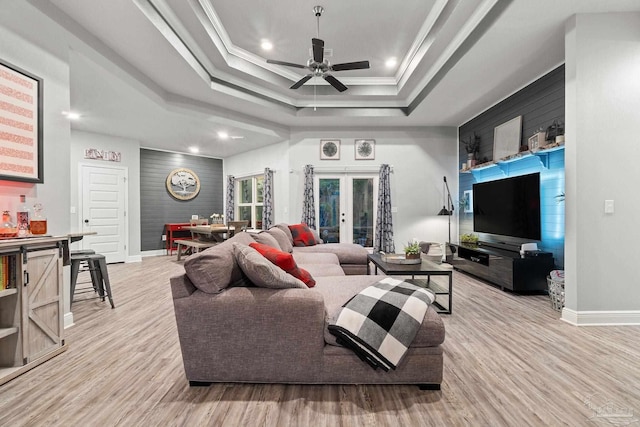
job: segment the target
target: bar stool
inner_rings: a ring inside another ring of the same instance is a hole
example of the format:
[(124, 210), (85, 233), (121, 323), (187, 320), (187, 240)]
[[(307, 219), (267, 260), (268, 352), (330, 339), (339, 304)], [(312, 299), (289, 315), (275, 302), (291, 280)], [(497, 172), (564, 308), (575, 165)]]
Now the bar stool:
[(94, 292), (98, 292), (99, 297), (104, 301), (107, 295), (112, 309), (115, 308), (113, 300), (107, 268), (105, 256), (101, 254), (89, 253), (71, 254), (71, 290), (70, 288), (71, 303), (72, 305), (76, 291), (77, 279), (81, 264), (85, 263), (87, 265), (91, 278), (93, 289), (86, 288), (77, 293)]

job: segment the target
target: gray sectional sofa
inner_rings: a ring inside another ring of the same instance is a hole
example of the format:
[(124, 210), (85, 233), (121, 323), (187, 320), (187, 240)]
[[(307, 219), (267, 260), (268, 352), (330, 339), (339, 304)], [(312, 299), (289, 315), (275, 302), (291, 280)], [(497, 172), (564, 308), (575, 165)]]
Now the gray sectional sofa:
[[(442, 380), (443, 362), (442, 345), (445, 333), (442, 321), (433, 308), (429, 307), (416, 337), (397, 369), (387, 372), (373, 369), (350, 350), (337, 344), (336, 338), (328, 332), (329, 321), (346, 302), (363, 289), (379, 281), (384, 276), (348, 275), (344, 273), (366, 270), (366, 249), (336, 244), (320, 244), (306, 248), (294, 248), (282, 239), (283, 233), (274, 229), (259, 234), (239, 233), (221, 244), (189, 257), (185, 262), (185, 273), (170, 279), (178, 331), (186, 376), (191, 385), (203, 385), (218, 382), (333, 384), (415, 384), (427, 389), (439, 389)], [(247, 285), (247, 280), (234, 256), (234, 246), (248, 245), (256, 240), (292, 254), (298, 266), (307, 270), (317, 282), (313, 288), (272, 289)]]

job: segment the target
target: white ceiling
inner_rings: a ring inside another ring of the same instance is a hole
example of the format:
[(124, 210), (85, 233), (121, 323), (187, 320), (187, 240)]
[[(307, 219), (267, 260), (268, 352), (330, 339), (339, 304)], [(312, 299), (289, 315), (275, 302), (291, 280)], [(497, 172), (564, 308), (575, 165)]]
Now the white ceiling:
[[(292, 128), (329, 129), (347, 127), (457, 126), (564, 62), (564, 22), (575, 13), (640, 11), (640, 0), (348, 0), (261, 0), (257, 1), (219, 0), (60, 0), (29, 2), (67, 29), (78, 42), (71, 44), (70, 63), (72, 109), (83, 115), (73, 128), (141, 140), (142, 146), (184, 152), (192, 145), (198, 145), (203, 155), (224, 157), (284, 140)], [(319, 2), (325, 10), (319, 22), (319, 37), (324, 41), (330, 63), (370, 60), (371, 69), (334, 72), (334, 76), (350, 88), (341, 94), (320, 78), (314, 78), (296, 91), (288, 88), (305, 74), (305, 70), (266, 63), (266, 58), (305, 64), (310, 54), (311, 38), (317, 36), (317, 22), (312, 9)], [(265, 53), (259, 46), (263, 37), (274, 43), (274, 50)], [(398, 58), (398, 67), (387, 69), (383, 62), (393, 55)], [(216, 132), (223, 131), (243, 139), (219, 140)]]

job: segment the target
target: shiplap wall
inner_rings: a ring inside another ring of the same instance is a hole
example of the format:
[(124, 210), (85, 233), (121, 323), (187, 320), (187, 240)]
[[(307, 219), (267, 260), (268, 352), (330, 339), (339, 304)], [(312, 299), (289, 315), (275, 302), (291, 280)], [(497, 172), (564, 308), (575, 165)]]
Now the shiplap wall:
[[(494, 128), (522, 114), (522, 145), (541, 127), (545, 129), (556, 120), (564, 124), (565, 104), (565, 69), (562, 65), (458, 128), (461, 141), (467, 140), (474, 131), (481, 139), (478, 161), (493, 159), (493, 144)], [(465, 191), (472, 189), (473, 183), (482, 182), (536, 172), (540, 172), (541, 186), (541, 202), (542, 240), (537, 242), (540, 249), (552, 252), (557, 266), (561, 268), (564, 264), (564, 203), (558, 202), (557, 195), (564, 192), (564, 149), (548, 153), (548, 164), (544, 167), (536, 156), (514, 162), (506, 171), (497, 167), (471, 173), (459, 173), (459, 200), (463, 200)], [(501, 242), (514, 246), (529, 241), (505, 236), (496, 236), (484, 233), (476, 233), (482, 241)], [(473, 233), (473, 213), (466, 213), (460, 208), (459, 215), (460, 234)], [(460, 144), (459, 164), (466, 162), (467, 156), (464, 145)]]
[[(141, 251), (165, 249), (165, 242), (161, 240), (164, 232), (164, 224), (188, 222), (193, 214), (207, 218), (213, 213), (223, 213), (223, 160), (145, 149), (140, 150), (140, 199), (141, 222)], [(177, 168), (189, 168), (198, 175), (201, 185), (200, 192), (194, 199), (186, 201), (177, 200), (170, 195), (166, 188), (166, 179), (170, 172)]]

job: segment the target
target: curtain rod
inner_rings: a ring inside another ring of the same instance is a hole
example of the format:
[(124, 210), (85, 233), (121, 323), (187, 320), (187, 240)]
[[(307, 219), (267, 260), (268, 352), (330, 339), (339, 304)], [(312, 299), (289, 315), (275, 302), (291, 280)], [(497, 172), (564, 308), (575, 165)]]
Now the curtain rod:
[[(318, 167), (314, 166), (314, 172), (321, 172), (325, 173), (336, 172), (341, 172), (346, 173), (350, 172), (354, 173), (361, 172), (379, 172), (381, 165), (373, 165), (369, 166), (363, 165), (343, 165), (339, 166), (320, 166)], [(393, 165), (390, 165), (390, 170), (392, 173), (394, 169)]]
[[(239, 179), (243, 179), (246, 178), (260, 175), (264, 175), (264, 168), (263, 170), (256, 172), (251, 173), (247, 173), (240, 175), (233, 175), (235, 180)], [(276, 173), (276, 170), (270, 168), (273, 173)], [(228, 173), (227, 177), (229, 175)]]

